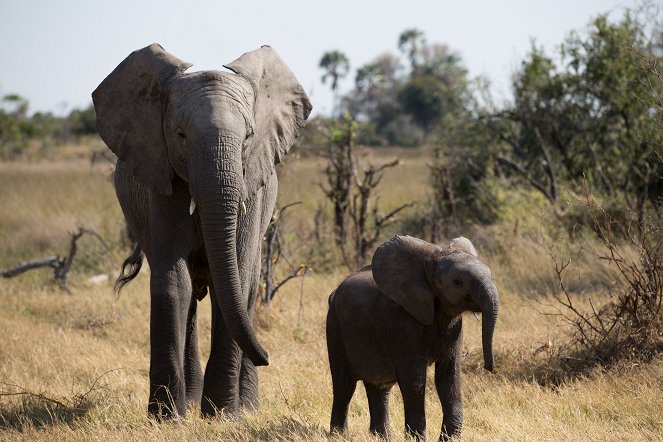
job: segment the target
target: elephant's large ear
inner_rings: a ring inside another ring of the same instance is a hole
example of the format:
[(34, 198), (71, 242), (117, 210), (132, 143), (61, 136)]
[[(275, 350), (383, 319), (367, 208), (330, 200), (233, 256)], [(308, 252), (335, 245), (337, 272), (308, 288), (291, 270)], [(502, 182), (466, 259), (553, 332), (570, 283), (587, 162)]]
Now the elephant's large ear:
[(478, 254), (475, 248), (470, 240), (462, 236), (455, 238), (451, 241), (449, 245), (449, 249), (454, 250), (458, 250), (463, 251), (473, 256), (478, 258)]
[(173, 172), (169, 162), (167, 150), (162, 128), (162, 118), (164, 95), (167, 83), (174, 77), (191, 66), (166, 52), (160, 45), (155, 43), (132, 53), (115, 68), (101, 83), (92, 94), (96, 115), (98, 132), (109, 148), (132, 169), (134, 175), (154, 190), (167, 195), (171, 194)]
[(441, 250), (438, 246), (419, 239), (408, 236), (396, 236), (378, 247), (373, 257), (372, 264), (373, 277), (382, 293), (400, 305), (409, 313), (425, 325), (429, 325), (433, 322), (434, 310), (434, 294), (426, 276), (425, 264), (433, 258)]
[(312, 106), (303, 88), (294, 75), (274, 50), (268, 46), (262, 46), (260, 49), (246, 53), (225, 67), (249, 81), (253, 87), (255, 94), (254, 117), (255, 124), (253, 136), (248, 140), (245, 153), (245, 169), (244, 173), (248, 193), (252, 194), (260, 188), (274, 171), (274, 167), (287, 153), (302, 129), (311, 111)]

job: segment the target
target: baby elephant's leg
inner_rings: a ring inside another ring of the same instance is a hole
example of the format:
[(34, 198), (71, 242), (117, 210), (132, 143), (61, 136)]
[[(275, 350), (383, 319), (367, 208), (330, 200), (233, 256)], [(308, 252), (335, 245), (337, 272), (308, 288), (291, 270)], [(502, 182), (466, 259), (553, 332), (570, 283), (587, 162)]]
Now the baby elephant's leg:
[(460, 438), (463, 421), (463, 409), (462, 386), (460, 359), (460, 350), (462, 342), (462, 320), (460, 318), (451, 325), (447, 338), (450, 351), (448, 356), (436, 362), (435, 367), (435, 383), (437, 392), (442, 406), (443, 414), (443, 422), (439, 440), (446, 441), (451, 437)]
[(348, 377), (334, 376), (333, 371), (332, 370), (333, 398), (332, 411), (330, 425), (330, 430), (332, 433), (337, 432), (344, 432), (347, 428), (347, 415), (350, 401), (354, 393), (356, 386), (356, 381), (352, 380)]
[(388, 409), (388, 403), (391, 386), (381, 388), (368, 382), (364, 382), (369, 406), (370, 416), (370, 431), (381, 436), (382, 437), (387, 438), (390, 430), (390, 425)]
[(425, 395), (426, 373), (426, 360), (421, 361), (412, 361), (406, 365), (401, 370), (397, 370), (398, 383), (403, 397), (405, 418), (405, 429), (407, 434), (413, 437), (417, 440), (425, 440), (426, 421), (425, 416)]
[(349, 404), (356, 387), (356, 380), (351, 377), (350, 369), (345, 352), (340, 329), (332, 306), (328, 312), (327, 323), (327, 337), (328, 353), (332, 378), (333, 396), (333, 400), (330, 427), (330, 432), (344, 432), (347, 427), (347, 416)]

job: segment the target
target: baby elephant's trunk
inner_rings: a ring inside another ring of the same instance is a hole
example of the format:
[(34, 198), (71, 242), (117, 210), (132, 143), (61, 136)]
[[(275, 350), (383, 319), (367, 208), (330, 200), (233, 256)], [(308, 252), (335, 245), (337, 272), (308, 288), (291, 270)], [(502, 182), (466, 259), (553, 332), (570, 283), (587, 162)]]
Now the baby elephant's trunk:
[(482, 343), (484, 359), (484, 368), (492, 372), (494, 368), (493, 343), (493, 338), (499, 310), (499, 297), (497, 289), (492, 281), (480, 285), (481, 289), (479, 290), (475, 301), (481, 309), (482, 315)]

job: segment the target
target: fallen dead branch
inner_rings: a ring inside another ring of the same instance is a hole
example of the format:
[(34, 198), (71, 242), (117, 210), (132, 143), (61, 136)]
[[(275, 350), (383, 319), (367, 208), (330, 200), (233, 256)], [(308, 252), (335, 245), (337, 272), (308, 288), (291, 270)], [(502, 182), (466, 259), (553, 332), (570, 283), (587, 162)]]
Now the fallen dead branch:
[(68, 274), (71, 268), (78, 249), (77, 241), (84, 235), (88, 234), (96, 238), (108, 250), (109, 246), (99, 234), (92, 230), (83, 227), (79, 227), (75, 232), (70, 233), (70, 237), (69, 250), (68, 254), (61, 258), (57, 256), (46, 257), (21, 263), (14, 267), (0, 271), (0, 276), (4, 278), (12, 278), (30, 270), (46, 267), (51, 267), (54, 272), (54, 279), (63, 290), (70, 292), (67, 284), (68, 278)]

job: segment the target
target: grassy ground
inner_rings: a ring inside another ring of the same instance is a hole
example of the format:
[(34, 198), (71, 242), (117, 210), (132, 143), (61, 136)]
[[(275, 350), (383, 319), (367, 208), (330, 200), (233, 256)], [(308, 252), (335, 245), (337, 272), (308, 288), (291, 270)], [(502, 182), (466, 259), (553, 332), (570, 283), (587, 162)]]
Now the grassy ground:
[[(260, 339), (270, 351), (270, 367), (260, 368), (262, 409), (239, 420), (203, 420), (193, 409), (185, 419), (159, 425), (146, 418), (149, 356), (149, 273), (141, 274), (117, 299), (108, 283), (92, 284), (87, 278), (116, 268), (122, 251), (103, 249), (91, 237), (83, 240), (68, 295), (49, 282), (50, 270), (37, 270), (13, 279), (0, 280), (0, 436), (0, 440), (326, 440), (331, 401), (331, 381), (327, 363), (324, 329), (328, 293), (345, 277), (344, 268), (315, 272), (303, 281), (292, 282), (282, 290), (269, 310), (260, 310), (256, 323)], [(549, 356), (566, 335), (558, 317), (545, 315), (556, 287), (548, 256), (522, 233), (516, 236), (506, 229), (484, 231), (480, 244), (499, 244), (499, 247), (479, 246), (479, 252), (491, 267), (501, 294), (502, 308), (495, 339), (497, 372), (492, 375), (481, 370), (480, 321), (470, 314), (465, 319), (464, 364), (465, 440), (660, 440), (663, 430), (663, 358), (648, 364), (623, 364), (609, 371), (595, 370), (584, 376), (549, 385), (541, 381)], [(123, 224), (107, 171), (84, 162), (69, 161), (51, 164), (0, 164), (0, 269), (29, 258), (66, 253), (69, 231), (82, 224), (116, 244)], [(291, 211), (286, 226), (294, 258), (311, 246), (312, 217), (322, 198), (319, 189), (321, 162), (291, 158), (281, 172), (280, 203), (300, 200), (304, 203)], [(407, 200), (422, 200), (426, 187), (425, 158), (405, 155), (404, 164), (385, 178), (383, 197), (386, 210)], [(611, 283), (611, 270), (585, 261), (571, 276), (575, 293), (591, 293)], [(368, 434), (368, 409), (363, 388), (359, 385), (351, 406), (349, 440), (373, 440)], [(435, 441), (443, 416), (431, 381), (427, 393), (428, 437)], [(204, 362), (209, 351), (209, 300), (201, 301), (200, 344)], [(402, 438), (403, 414), (398, 388), (393, 389), (391, 409), (393, 433), (397, 440)], [(390, 150), (378, 156), (386, 158), (394, 154)]]

